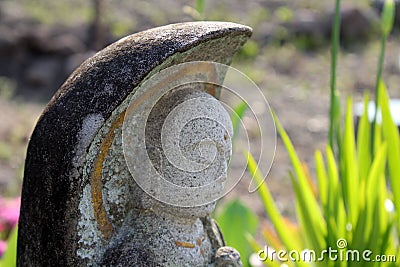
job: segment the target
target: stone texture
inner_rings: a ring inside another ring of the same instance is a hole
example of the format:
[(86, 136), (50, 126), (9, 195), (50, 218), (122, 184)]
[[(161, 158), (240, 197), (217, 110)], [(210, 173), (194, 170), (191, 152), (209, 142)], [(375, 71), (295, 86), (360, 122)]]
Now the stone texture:
[[(205, 22), (198, 22), (171, 25), (153, 29), (126, 37), (104, 49), (83, 63), (67, 80), (52, 99), (41, 116), (31, 137), (28, 149), (25, 167), (19, 229), (17, 266), (79, 266), (86, 265), (87, 261), (78, 255), (80, 237), (77, 232), (79, 219), (82, 215), (79, 209), (87, 178), (88, 173), (85, 167), (95, 155), (88, 154), (89, 147), (98, 145), (93, 138), (101, 135), (100, 129), (108, 127), (109, 119), (123, 111), (123, 103), (130, 94), (134, 94), (137, 86), (154, 73), (169, 66), (184, 62), (196, 60), (206, 60), (229, 64), (232, 56), (251, 34), (251, 28), (231, 23)], [(112, 264), (114, 259), (112, 253), (129, 251), (125, 242), (110, 243), (108, 248), (115, 247), (106, 253), (103, 259), (103, 264)], [(136, 248), (138, 257), (134, 260), (141, 262), (144, 258), (149, 259), (148, 255), (149, 251), (144, 248)], [(121, 234), (125, 228), (121, 225)], [(124, 222), (129, 225), (129, 221)]]

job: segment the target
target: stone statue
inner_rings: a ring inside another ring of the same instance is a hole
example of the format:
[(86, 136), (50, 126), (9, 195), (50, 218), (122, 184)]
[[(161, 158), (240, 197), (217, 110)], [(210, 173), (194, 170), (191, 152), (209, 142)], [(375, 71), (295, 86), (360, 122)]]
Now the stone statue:
[(17, 266), (241, 266), (239, 253), (234, 249), (226, 246), (220, 230), (210, 215), (225, 184), (227, 165), (231, 152), (232, 127), (229, 116), (217, 99), (225, 71), (209, 61), (229, 64), (233, 55), (251, 34), (251, 28), (233, 23), (211, 22), (195, 22), (170, 25), (146, 31), (126, 37), (104, 49), (83, 63), (68, 79), (49, 103), (38, 122), (30, 140), (25, 167), (19, 228)]

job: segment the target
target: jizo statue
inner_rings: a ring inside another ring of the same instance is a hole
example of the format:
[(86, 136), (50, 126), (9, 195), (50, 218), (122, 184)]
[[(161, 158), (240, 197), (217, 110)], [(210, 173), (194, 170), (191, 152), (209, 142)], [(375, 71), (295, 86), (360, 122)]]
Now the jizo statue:
[(213, 22), (195, 22), (170, 25), (141, 32), (124, 38), (112, 44), (84, 62), (67, 80), (52, 99), (41, 116), (31, 137), (26, 160), (19, 227), (17, 266), (240, 266), (240, 256), (236, 250), (226, 246), (222, 234), (210, 215), (225, 185), (227, 166), (231, 153), (232, 126), (228, 114), (218, 100), (219, 86), (225, 77), (224, 66), (229, 64), (232, 57), (251, 35), (251, 28), (233, 23)]

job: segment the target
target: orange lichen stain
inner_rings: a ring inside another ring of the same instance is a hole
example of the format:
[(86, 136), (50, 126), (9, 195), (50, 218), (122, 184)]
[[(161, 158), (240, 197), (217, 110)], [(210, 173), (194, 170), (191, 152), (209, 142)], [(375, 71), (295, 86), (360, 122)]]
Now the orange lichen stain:
[(197, 245), (199, 245), (199, 247), (202, 243), (202, 241), (200, 237), (198, 237), (197, 239), (197, 243), (196, 241)]
[(205, 85), (205, 91), (209, 94), (215, 97), (217, 97), (217, 89), (218, 85), (210, 83), (209, 83)]
[(124, 118), (125, 112), (122, 112), (118, 118), (113, 122), (108, 132), (100, 145), (99, 153), (94, 163), (94, 169), (90, 181), (91, 188), (92, 194), (92, 200), (94, 208), (94, 214), (100, 230), (106, 239), (108, 240), (111, 236), (114, 230), (112, 223), (109, 220), (104, 205), (102, 195), (102, 178), (103, 164), (114, 139), (115, 135), (114, 130), (122, 125)]
[(180, 247), (189, 248), (195, 248), (195, 244), (189, 243), (190, 242), (179, 241), (175, 241), (176, 246)]

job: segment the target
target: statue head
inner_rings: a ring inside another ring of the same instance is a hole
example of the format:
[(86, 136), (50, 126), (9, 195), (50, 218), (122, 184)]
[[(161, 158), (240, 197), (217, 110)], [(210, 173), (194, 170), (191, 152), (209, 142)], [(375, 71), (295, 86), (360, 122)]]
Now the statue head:
[(160, 200), (156, 206), (161, 206), (163, 211), (168, 211), (185, 216), (202, 217), (211, 213), (214, 207), (215, 200), (222, 196), (227, 173), (227, 169), (232, 149), (231, 141), (232, 133), (232, 127), (229, 115), (220, 102), (214, 97), (204, 91), (193, 89), (193, 85), (187, 84), (170, 91), (159, 99), (150, 112), (145, 129), (146, 147), (149, 158), (157, 173), (158, 177), (150, 176), (146, 179), (156, 179), (160, 184), (154, 184), (154, 191), (148, 192)]

